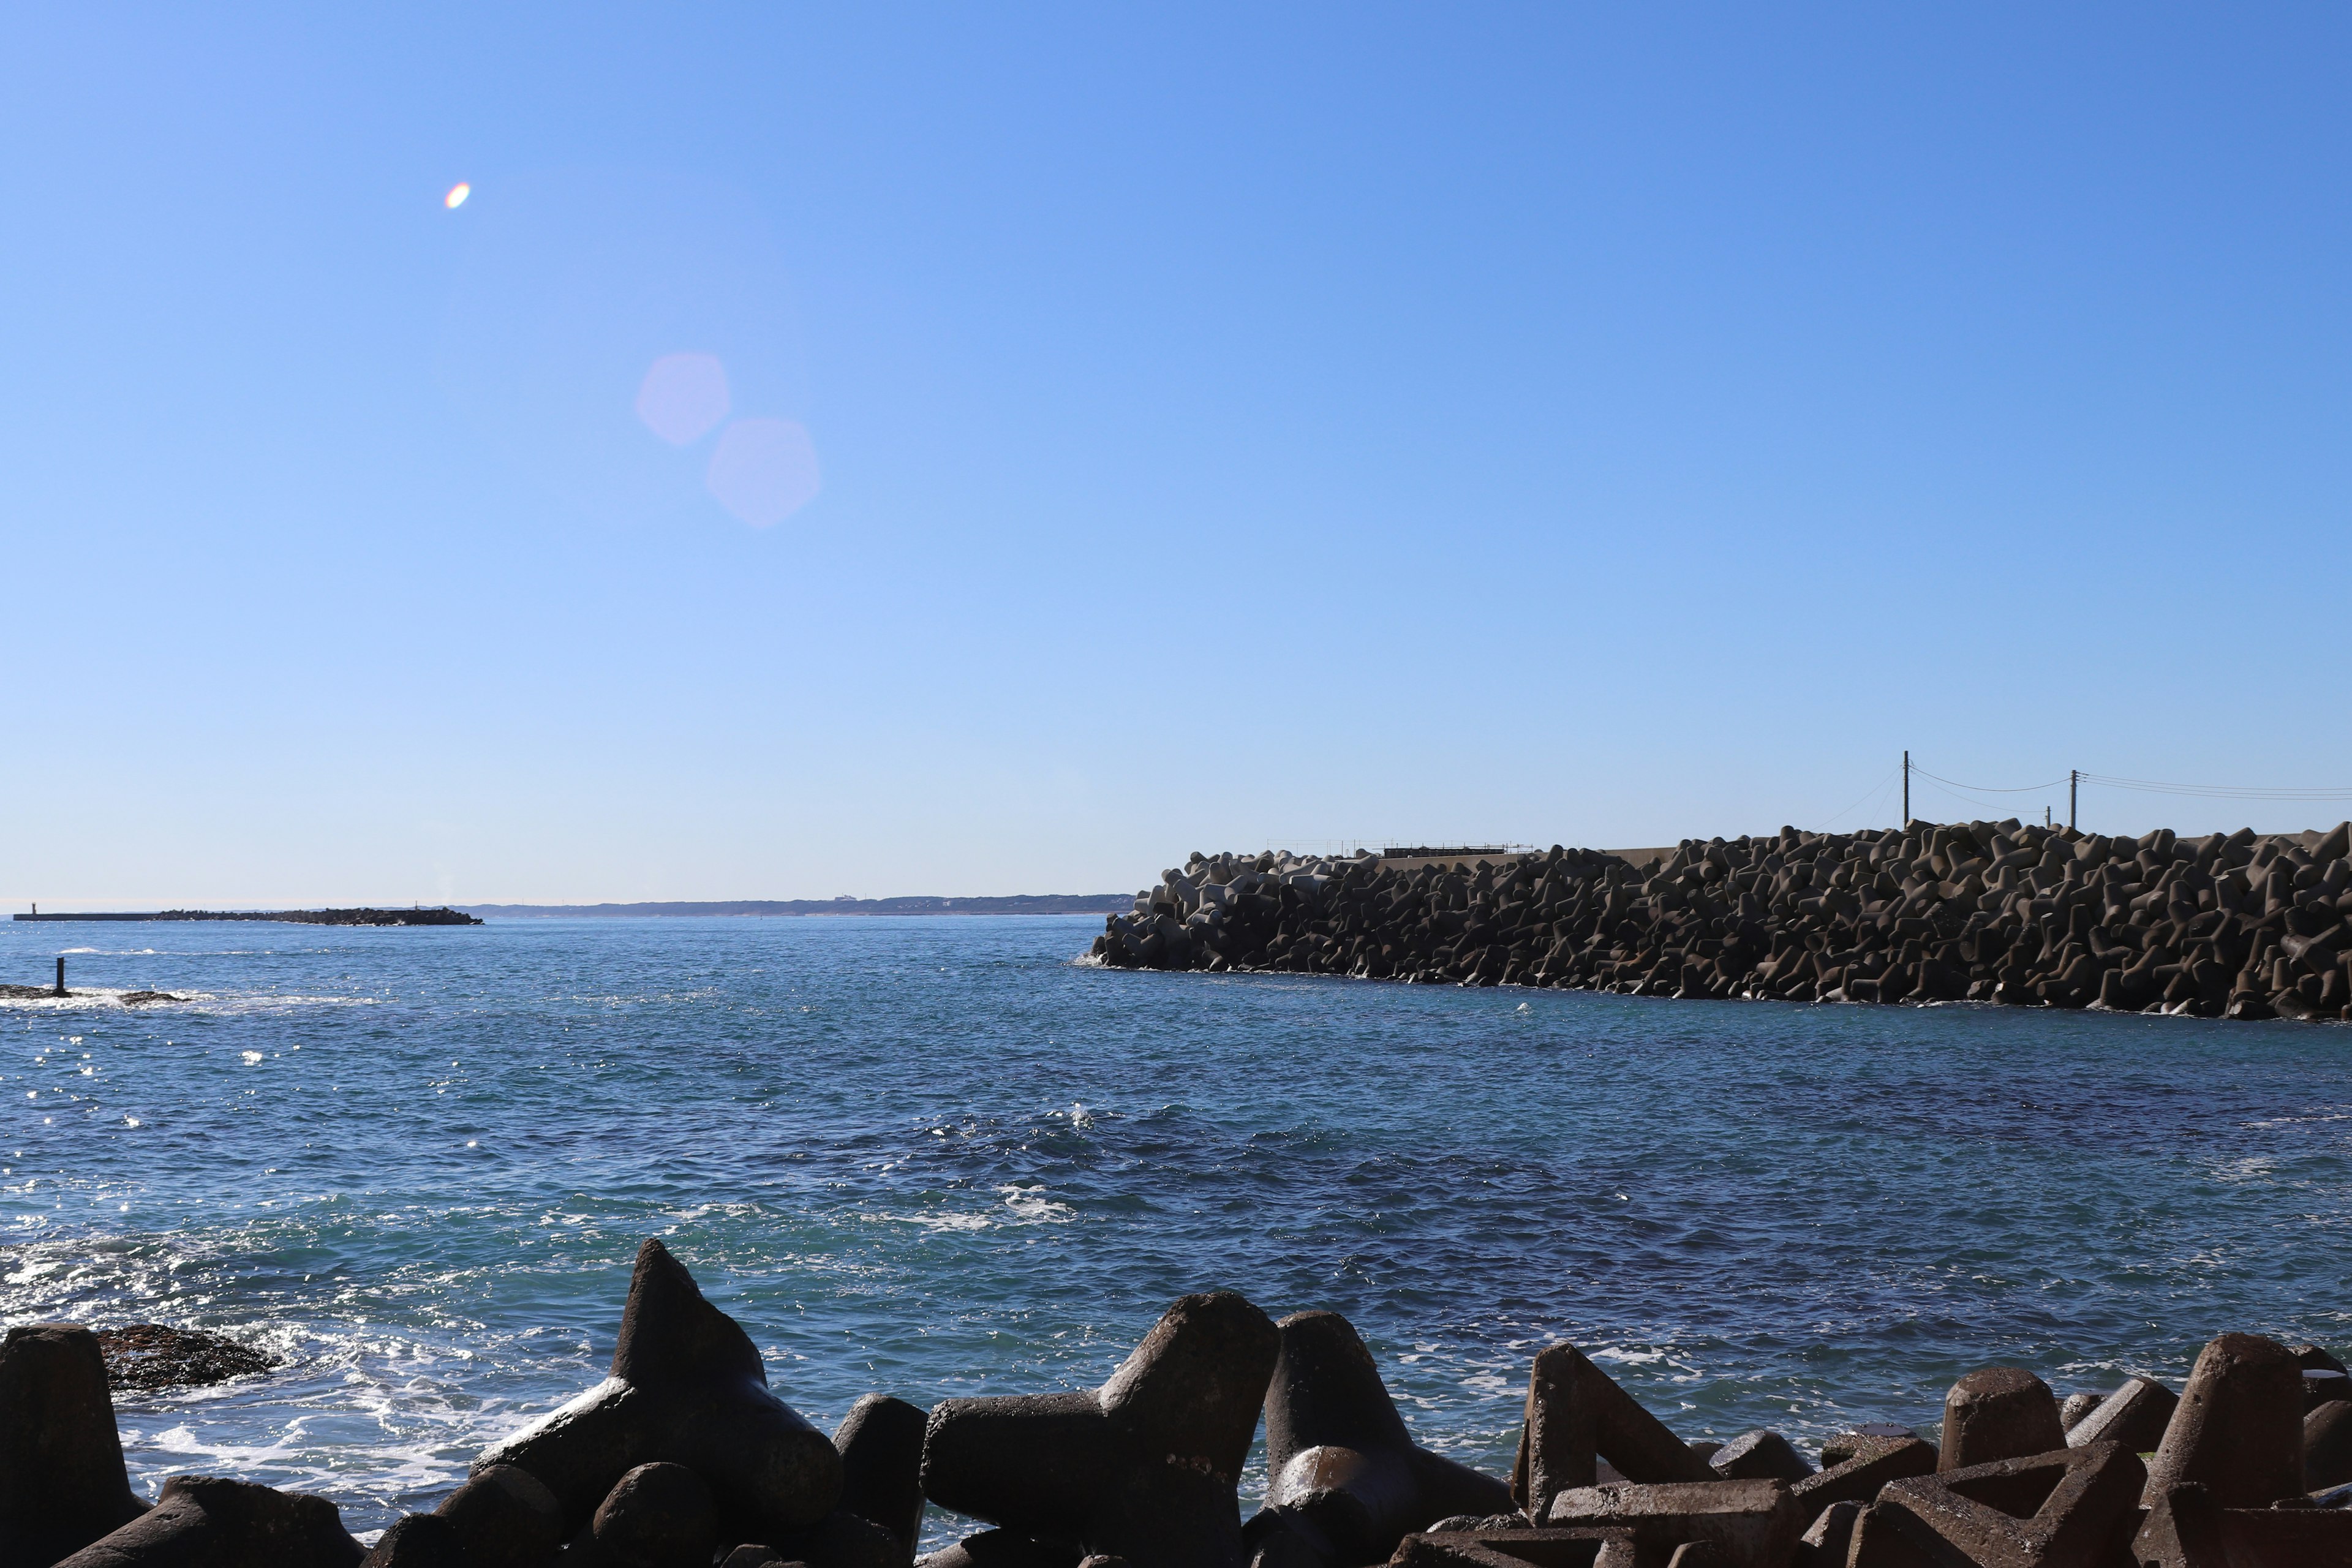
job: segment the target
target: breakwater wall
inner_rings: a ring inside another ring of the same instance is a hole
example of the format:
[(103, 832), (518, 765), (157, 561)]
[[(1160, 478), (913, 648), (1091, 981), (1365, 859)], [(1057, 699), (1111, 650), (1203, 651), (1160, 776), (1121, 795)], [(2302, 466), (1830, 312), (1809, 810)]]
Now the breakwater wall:
[[(173, 1477), (151, 1503), (130, 1487), (109, 1390), (131, 1363), (76, 1324), (18, 1326), (0, 1344), (0, 1564), (7, 1568), (2322, 1568), (2352, 1561), (2352, 1410), (2344, 1364), (2323, 1348), (2231, 1332), (2207, 1344), (2180, 1394), (2146, 1376), (2061, 1400), (2031, 1369), (1987, 1366), (1951, 1386), (1934, 1437), (1893, 1423), (1858, 1426), (1808, 1453), (1768, 1428), (1721, 1443), (1681, 1437), (1570, 1343), (1553, 1343), (1532, 1357), (1512, 1475), (1489, 1476), (1418, 1445), (1361, 1337), (1339, 1313), (1306, 1310), (1278, 1321), (1231, 1290), (1181, 1297), (1097, 1389), (945, 1400), (927, 1410), (878, 1392), (862, 1397), (829, 1438), (771, 1389), (761, 1352), (656, 1239), (641, 1247), (607, 1379), (481, 1453), (464, 1485), (364, 1546), (346, 1531), (333, 1500), (223, 1477)], [(993, 1526), (916, 1561), (928, 1506)], [(1263, 1506), (1243, 1521), (1239, 1484), (1262, 1421), (1267, 1477)]]
[(1562, 848), (1497, 859), (1194, 856), (1107, 922), (1087, 956), (1114, 968), (1311, 973), (1425, 982), (1554, 986), (1664, 996), (1900, 1003), (1972, 1000), (2026, 1005), (2167, 1011), (2210, 1017), (2343, 1019), (2352, 989), (2352, 823), (2315, 834), (2103, 837), (2011, 820), (1822, 836), (1786, 828), (1773, 837), (1687, 841), (1643, 867), (1602, 850)]

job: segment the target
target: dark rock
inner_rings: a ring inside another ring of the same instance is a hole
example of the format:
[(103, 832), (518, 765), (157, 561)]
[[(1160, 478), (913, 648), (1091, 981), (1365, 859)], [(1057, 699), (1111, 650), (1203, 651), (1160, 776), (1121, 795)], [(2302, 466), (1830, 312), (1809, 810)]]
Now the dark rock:
[(1087, 1552), (1122, 1554), (1142, 1568), (1239, 1568), (1243, 1556), (1234, 1491), (1281, 1346), (1280, 1332), (1263, 1312), (1237, 1295), (1220, 1292), (1179, 1300), (1106, 1384), (1090, 1393), (947, 1400), (930, 1412), (921, 1472), (926, 1497), (940, 1506), (1044, 1538), (1074, 1540)]
[(11, 1328), (0, 1344), (0, 1568), (44, 1568), (138, 1518), (147, 1508), (131, 1490), (120, 1445), (100, 1346), (89, 1330), (68, 1323)]
[(656, 1462), (638, 1466), (623, 1475), (595, 1510), (591, 1527), (596, 1546), (618, 1568), (707, 1568), (719, 1543), (719, 1510), (710, 1488), (690, 1468), (676, 1463)]
[(2102, 1404), (2107, 1396), (2094, 1393), (2079, 1392), (2065, 1397), (2061, 1403), (2060, 1413), (2062, 1425), (2070, 1435), (2077, 1425)]
[(492, 1465), (476, 1469), (467, 1481), (437, 1507), (435, 1513), (447, 1522), (462, 1544), (472, 1568), (536, 1568), (551, 1560), (561, 1548), (565, 1535), (563, 1510), (554, 1494), (535, 1478), (514, 1465)]
[[(1423, 1531), (1440, 1517), (1505, 1512), (1514, 1506), (1508, 1485), (1414, 1446), (1371, 1357), (1351, 1325), (1336, 1312), (1312, 1311), (1295, 1314), (1280, 1322), (1281, 1350), (1265, 1402), (1269, 1485), (1266, 1507), (1285, 1529), (1302, 1524), (1314, 1554), (1338, 1563), (1385, 1559), (1408, 1531)], [(1262, 1540), (1276, 1525), (1253, 1521), (1252, 1556), (1262, 1555)]]
[(121, 1005), (132, 1006), (181, 1002), (182, 998), (174, 994), (152, 990), (141, 990), (121, 994), (118, 999)]
[(564, 1507), (568, 1531), (595, 1509), (625, 1472), (657, 1461), (686, 1466), (710, 1486), (724, 1524), (743, 1538), (773, 1540), (821, 1519), (834, 1509), (842, 1489), (841, 1459), (831, 1441), (771, 1393), (758, 1352), (739, 1325), (704, 1300), (691, 1277), (656, 1239), (640, 1248), (608, 1381), (491, 1448), (475, 1466), (477, 1474), (499, 1463), (517, 1465), (547, 1486)]
[(839, 1510), (861, 1516), (892, 1531), (905, 1545), (909, 1556), (919, 1540), (925, 1506), (920, 1472), (927, 1412), (907, 1402), (870, 1393), (857, 1401), (834, 1435), (834, 1444), (842, 1456), (844, 1481)]
[(150, 1324), (134, 1324), (98, 1331), (95, 1336), (105, 1361), (107, 1378), (113, 1388), (129, 1391), (146, 1391), (179, 1386), (204, 1386), (266, 1371), (280, 1364), (276, 1358), (215, 1334)]
[(1970, 1372), (1955, 1384), (1946, 1397), (1938, 1469), (1947, 1472), (1976, 1468), (1992, 1462), (2047, 1452), (2065, 1447), (2066, 1436), (2053, 1395), (2041, 1379), (2022, 1368), (1997, 1367)]
[(362, 1568), (471, 1568), (471, 1561), (458, 1537), (446, 1521), (433, 1515), (409, 1515), (390, 1526), (365, 1557)]
[(343, 1529), (337, 1508), (327, 1500), (224, 1479), (181, 1476), (167, 1480), (153, 1509), (64, 1560), (57, 1568), (354, 1568), (367, 1553)]
[(2144, 1506), (2153, 1507), (2171, 1488), (2187, 1483), (2200, 1484), (2220, 1508), (2259, 1508), (2303, 1490), (2301, 1366), (2283, 1344), (2259, 1335), (2225, 1334), (2208, 1343), (2200, 1357), (2151, 1464)]
[(772, 1548), (760, 1543), (746, 1543), (736, 1547), (720, 1560), (719, 1568), (783, 1568), (784, 1560)]

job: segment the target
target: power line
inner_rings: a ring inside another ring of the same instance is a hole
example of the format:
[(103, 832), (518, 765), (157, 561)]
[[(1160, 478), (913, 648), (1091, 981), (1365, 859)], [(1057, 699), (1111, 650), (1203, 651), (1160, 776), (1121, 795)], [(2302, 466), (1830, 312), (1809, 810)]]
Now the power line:
[[(1915, 763), (1911, 765), (1913, 772), (1952, 788), (1987, 794), (2032, 793), (2056, 787), (2068, 782), (2063, 778), (2029, 786), (1985, 786), (1967, 784), (1943, 778)], [(2087, 773), (2081, 775), (2086, 780), (2093, 776)]]
[(2167, 794), (2200, 798), (2226, 798), (2289, 801), (2352, 800), (2352, 787), (2288, 788), (2171, 784), (2095, 774), (2087, 772), (2079, 774), (2082, 782), (2143, 793)]

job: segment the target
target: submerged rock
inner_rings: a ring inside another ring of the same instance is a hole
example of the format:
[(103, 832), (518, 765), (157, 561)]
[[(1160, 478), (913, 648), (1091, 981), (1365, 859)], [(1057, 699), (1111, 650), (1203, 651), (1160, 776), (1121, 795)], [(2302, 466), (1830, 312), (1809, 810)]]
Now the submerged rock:
[(116, 1390), (144, 1392), (173, 1387), (205, 1386), (266, 1371), (281, 1364), (278, 1359), (215, 1333), (142, 1323), (100, 1331), (94, 1336), (104, 1359), (108, 1382)]

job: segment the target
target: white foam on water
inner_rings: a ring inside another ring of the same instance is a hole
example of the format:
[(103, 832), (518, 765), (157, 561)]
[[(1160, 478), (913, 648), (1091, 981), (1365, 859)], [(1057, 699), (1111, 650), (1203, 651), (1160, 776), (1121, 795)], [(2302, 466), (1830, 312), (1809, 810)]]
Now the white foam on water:
[(1005, 1205), (1022, 1220), (1026, 1222), (1061, 1224), (1074, 1222), (1079, 1215), (1072, 1205), (1041, 1197), (1045, 1189), (1041, 1184), (1025, 1187), (1016, 1184), (997, 1187), (996, 1191), (1004, 1195)]

